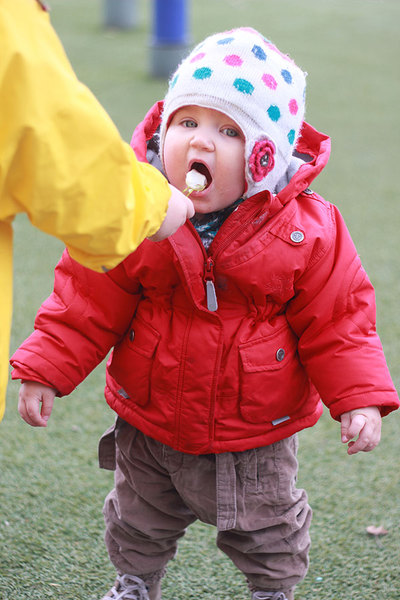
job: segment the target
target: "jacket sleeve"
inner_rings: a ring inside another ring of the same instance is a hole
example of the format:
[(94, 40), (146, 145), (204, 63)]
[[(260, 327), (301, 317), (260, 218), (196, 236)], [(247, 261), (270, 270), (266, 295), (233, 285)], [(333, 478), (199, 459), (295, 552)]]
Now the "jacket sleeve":
[(57, 389), (59, 395), (67, 395), (99, 364), (128, 328), (141, 295), (139, 284), (131, 280), (128, 287), (123, 263), (106, 274), (100, 274), (82, 266), (71, 258), (66, 250), (55, 270), (55, 282), (53, 292), (40, 308), (35, 319), (35, 330), (22, 344), (13, 355), (10, 362), (14, 368), (12, 375), (13, 379), (38, 381)]
[(167, 182), (155, 167), (138, 161), (129, 145), (122, 140), (114, 124), (92, 94), (76, 77), (45, 11), (33, 0), (0, 0), (0, 218), (8, 218), (19, 212), (26, 212), (33, 225), (65, 242), (73, 258), (93, 269), (112, 268), (136, 248), (143, 239), (158, 230), (165, 216), (171, 192)]
[(329, 242), (324, 248), (316, 243), (309, 267), (296, 281), (296, 297), (289, 305), (287, 313), (290, 324), (299, 338), (299, 355), (323, 401), (329, 408), (332, 416), (337, 419), (346, 411), (369, 406), (380, 407), (382, 416), (399, 407), (399, 399), (388, 369), (380, 340), (376, 330), (375, 298), (374, 289), (365, 272), (346, 226), (337, 208), (330, 204), (330, 222), (327, 226)]

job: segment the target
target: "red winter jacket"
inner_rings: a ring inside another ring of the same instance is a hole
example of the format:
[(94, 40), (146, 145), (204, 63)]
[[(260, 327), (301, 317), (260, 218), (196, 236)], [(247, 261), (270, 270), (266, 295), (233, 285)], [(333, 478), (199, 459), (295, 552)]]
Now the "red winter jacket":
[[(134, 253), (106, 275), (97, 274), (79, 265), (65, 253), (56, 269), (54, 291), (38, 312), (34, 332), (12, 356), (13, 378), (40, 381), (57, 389), (62, 396), (70, 393), (114, 346), (107, 368), (106, 401), (123, 418), (151, 437), (179, 450), (195, 454), (239, 451), (271, 443), (315, 424), (322, 412), (321, 397), (335, 419), (348, 410), (372, 405), (380, 407), (383, 415), (399, 406), (398, 397), (390, 377), (375, 325), (375, 293), (364, 271), (345, 224), (337, 208), (307, 188), (326, 163), (329, 155), (329, 139), (306, 124), (296, 150), (310, 158), (276, 197), (263, 192), (242, 202), (223, 224), (207, 253), (190, 221), (169, 239), (156, 243), (145, 240)], [(145, 159), (147, 138), (151, 138), (159, 122), (159, 105), (155, 106), (135, 133), (132, 141), (139, 158)], [(214, 285), (219, 305), (215, 312), (207, 308), (206, 289)]]

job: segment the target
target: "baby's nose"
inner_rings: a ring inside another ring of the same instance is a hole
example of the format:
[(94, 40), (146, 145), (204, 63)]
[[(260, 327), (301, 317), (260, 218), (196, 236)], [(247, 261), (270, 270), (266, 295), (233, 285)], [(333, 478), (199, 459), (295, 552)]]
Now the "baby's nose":
[(206, 132), (200, 131), (196, 129), (191, 141), (191, 146), (211, 151), (214, 150), (215, 145), (213, 137)]

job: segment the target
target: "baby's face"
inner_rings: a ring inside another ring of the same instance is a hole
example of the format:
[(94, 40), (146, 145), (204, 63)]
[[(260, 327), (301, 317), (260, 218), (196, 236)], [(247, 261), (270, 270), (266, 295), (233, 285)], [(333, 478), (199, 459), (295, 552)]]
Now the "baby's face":
[(181, 190), (187, 188), (186, 175), (190, 170), (194, 169), (205, 175), (207, 180), (206, 188), (201, 191), (193, 191), (190, 196), (195, 208), (196, 213), (207, 213), (220, 210), (230, 205), (243, 195), (245, 188), (245, 164), (244, 160), (245, 144), (244, 136), (237, 124), (225, 114), (212, 109), (195, 106), (185, 106), (174, 114), (166, 133), (164, 148), (164, 163), (167, 176), (171, 184)]

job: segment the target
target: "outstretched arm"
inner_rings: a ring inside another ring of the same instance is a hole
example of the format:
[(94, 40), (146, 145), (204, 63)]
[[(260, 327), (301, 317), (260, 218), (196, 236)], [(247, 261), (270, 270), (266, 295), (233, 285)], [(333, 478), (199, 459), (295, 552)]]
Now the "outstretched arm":
[(28, 381), (21, 385), (19, 393), (18, 409), (21, 416), (27, 423), (34, 427), (46, 427), (53, 408), (54, 399), (56, 394), (56, 390), (45, 385), (36, 382)]
[[(358, 451), (368, 452), (374, 449), (379, 443), (381, 435), (381, 414), (378, 407), (372, 406), (358, 409), (341, 414), (341, 438), (343, 443), (348, 443), (348, 455), (356, 454)], [(358, 439), (354, 440), (358, 435)]]
[(62, 240), (75, 260), (96, 271), (113, 268), (136, 249), (145, 238), (155, 234), (159, 240), (173, 233), (192, 214), (193, 205), (180, 191), (171, 189), (165, 177), (152, 165), (138, 161), (134, 151), (121, 137), (115, 125), (88, 88), (78, 80), (47, 14), (33, 0), (0, 0), (0, 36), (1, 42), (0, 81), (0, 116), (1, 204), (6, 216), (24, 211), (36, 227)]

